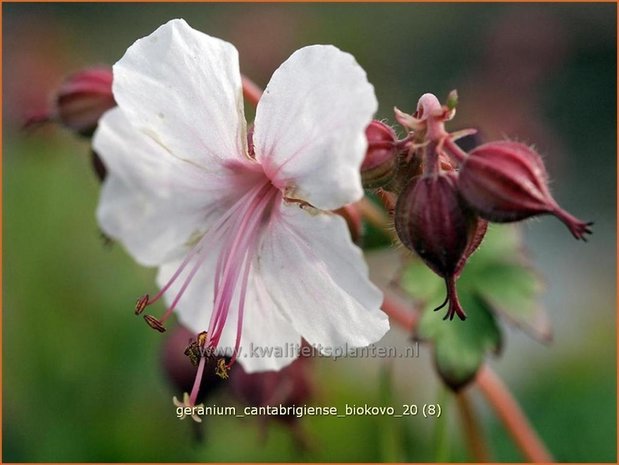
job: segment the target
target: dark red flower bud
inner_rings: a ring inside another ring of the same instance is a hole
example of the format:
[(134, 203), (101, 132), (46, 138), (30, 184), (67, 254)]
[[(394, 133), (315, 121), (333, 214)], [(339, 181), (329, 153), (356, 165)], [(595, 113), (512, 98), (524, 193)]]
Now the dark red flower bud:
[(445, 318), (453, 319), (456, 314), (463, 321), (466, 317), (457, 297), (455, 282), (466, 260), (479, 244), (485, 232), (485, 227), (471, 211), (463, 205), (457, 190), (457, 174), (453, 171), (414, 177), (397, 200), (395, 215), (395, 225), (399, 238), (405, 246), (416, 252), (433, 271), (445, 279), (447, 290), (447, 299), (437, 310), (449, 303), (449, 310)]
[(362, 180), (364, 188), (376, 188), (386, 186), (393, 178), (397, 169), (397, 138), (395, 133), (391, 127), (374, 119), (366, 129), (366, 135), (368, 142), (368, 146), (365, 158), (362, 164), (361, 169)]
[(56, 99), (56, 106), (57, 116), (62, 124), (82, 135), (90, 136), (96, 128), (99, 120), (103, 113), (116, 105), (112, 92), (112, 70), (107, 68), (93, 68), (80, 71), (68, 77), (59, 88)]
[(481, 217), (493, 222), (510, 222), (519, 221), (535, 215), (552, 214), (562, 221), (568, 228), (576, 239), (585, 239), (585, 234), (591, 234), (590, 223), (584, 223), (559, 207), (551, 195), (548, 186), (548, 176), (540, 156), (531, 148), (523, 144), (510, 141), (498, 141), (485, 144), (473, 149), (464, 162), (459, 175), (458, 188), (463, 198)]
[(91, 136), (96, 128), (100, 118), (105, 112), (116, 105), (112, 92), (112, 70), (108, 68), (89, 68), (77, 72), (67, 77), (62, 83), (54, 95), (54, 105), (49, 111), (31, 117), (24, 126), (29, 127), (49, 121), (56, 121), (79, 134), (85, 136)]
[[(233, 392), (242, 400), (251, 406), (260, 407), (272, 406), (277, 407), (281, 406), (286, 407), (301, 406), (310, 400), (313, 390), (310, 373), (311, 361), (310, 357), (300, 357), (281, 370), (247, 374), (240, 366), (231, 379)], [(272, 417), (288, 423), (293, 422), (298, 418), (293, 414), (285, 414)]]

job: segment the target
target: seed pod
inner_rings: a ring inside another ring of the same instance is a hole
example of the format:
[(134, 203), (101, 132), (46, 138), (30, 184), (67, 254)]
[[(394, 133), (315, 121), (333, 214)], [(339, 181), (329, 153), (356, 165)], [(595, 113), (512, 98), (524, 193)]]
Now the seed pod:
[(465, 320), (466, 316), (458, 301), (455, 284), (456, 279), (469, 255), (475, 250), (485, 232), (484, 228), (479, 226), (478, 218), (462, 204), (457, 191), (457, 174), (453, 171), (415, 177), (398, 198), (395, 214), (395, 225), (399, 238), (405, 246), (416, 252), (425, 263), (437, 274), (446, 280), (447, 297), (444, 303), (437, 310), (449, 303), (449, 310), (445, 318), (452, 319), (457, 314), (460, 319)]
[(380, 121), (374, 120), (370, 124), (366, 129), (366, 135), (368, 142), (368, 146), (365, 158), (361, 167), (362, 183), (365, 188), (376, 188), (386, 186), (393, 178), (397, 169), (397, 158), (396, 135), (392, 128)]
[(585, 239), (585, 234), (591, 234), (590, 223), (583, 222), (561, 209), (550, 193), (548, 186), (548, 176), (540, 156), (527, 145), (511, 141), (498, 141), (482, 145), (472, 150), (464, 162), (459, 175), (458, 188), (463, 198), (482, 218), (495, 222), (516, 222), (536, 215), (553, 214), (566, 225), (576, 239)]

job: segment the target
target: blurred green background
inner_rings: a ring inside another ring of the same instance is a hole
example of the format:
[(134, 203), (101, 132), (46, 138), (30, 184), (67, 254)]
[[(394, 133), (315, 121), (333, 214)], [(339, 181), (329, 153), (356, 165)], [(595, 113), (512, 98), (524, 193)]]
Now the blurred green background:
[[(57, 127), (46, 127), (28, 136), (19, 129), (27, 112), (43, 108), (63, 76), (86, 65), (115, 63), (133, 41), (146, 35), (170, 18), (183, 17), (195, 28), (234, 43), (240, 51), (242, 71), (264, 86), (275, 68), (297, 48), (311, 43), (331, 43), (354, 54), (375, 86), (380, 105), (378, 117), (393, 121), (391, 107), (412, 111), (420, 94), (430, 91), (442, 97), (457, 87), (461, 102), (452, 128), (480, 127), (483, 140), (507, 136), (534, 143), (546, 160), (556, 200), (577, 216), (596, 222), (589, 244), (575, 242), (555, 219), (531, 220), (524, 225), (526, 243), (548, 287), (543, 299), (554, 328), (554, 341), (546, 347), (507, 327), (504, 355), (491, 363), (506, 381), (558, 461), (616, 462), (616, 5), (603, 4), (96, 4), (3, 4), (3, 461), (363, 461), (433, 461), (436, 457), (436, 422), (419, 418), (304, 418), (298, 423), (310, 446), (299, 450), (287, 425), (272, 421), (266, 437), (259, 419), (208, 418), (205, 443), (193, 442), (190, 423), (177, 421), (170, 399), (177, 392), (167, 384), (159, 362), (161, 337), (136, 320), (131, 311), (135, 297), (154, 288), (154, 271), (137, 267), (118, 245), (104, 247), (94, 217), (99, 185), (89, 167), (88, 143)], [(404, 360), (321, 360), (314, 362), (315, 405), (431, 403), (445, 397), (433, 371), (427, 348), (422, 346), (420, 358)], [(522, 458), (496, 418), (473, 388), (474, 402), (495, 461), (518, 461)], [(445, 421), (450, 433), (449, 461), (469, 461), (455, 404), (447, 399)], [(399, 328), (393, 328), (384, 343), (405, 346), (409, 339)], [(386, 258), (373, 251), (368, 258), (374, 270), (381, 270)], [(224, 391), (211, 402), (231, 406), (235, 401)]]

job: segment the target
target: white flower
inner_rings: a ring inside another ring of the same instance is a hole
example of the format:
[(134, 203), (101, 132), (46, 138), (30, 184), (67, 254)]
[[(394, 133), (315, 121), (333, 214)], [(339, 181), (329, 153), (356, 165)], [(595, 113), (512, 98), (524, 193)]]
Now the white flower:
[(133, 257), (143, 265), (160, 267), (157, 280), (162, 289), (156, 297), (141, 301), (145, 306), (164, 296), (170, 308), (158, 322), (162, 323), (176, 310), (181, 322), (196, 332), (208, 330), (206, 349), (235, 348), (234, 355), (248, 372), (281, 369), (296, 357), (281, 350), (306, 339), (310, 344), (327, 348), (368, 345), (380, 339), (389, 328), (386, 315), (380, 310), (382, 295), (370, 281), (361, 251), (352, 243), (344, 219), (328, 211), (360, 199), (363, 194), (359, 171), (367, 144), (364, 131), (377, 107), (372, 85), (352, 56), (332, 46), (308, 46), (294, 53), (274, 74), (257, 107), (252, 148), (248, 144), (237, 50), (230, 44), (192, 29), (184, 20), (173, 20), (131, 46), (114, 68), (113, 93), (119, 107), (104, 115), (94, 139), (94, 149), (102, 158), (109, 172), (103, 187), (97, 217), (104, 232), (123, 243)]

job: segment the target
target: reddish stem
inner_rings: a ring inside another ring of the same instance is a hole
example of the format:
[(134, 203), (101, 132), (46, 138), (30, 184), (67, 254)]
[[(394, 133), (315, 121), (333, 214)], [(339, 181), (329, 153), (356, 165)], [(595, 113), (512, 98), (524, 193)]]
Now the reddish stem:
[(392, 297), (385, 294), (382, 306), (382, 310), (389, 316), (391, 321), (395, 322), (400, 326), (407, 330), (411, 331), (417, 325), (418, 319), (418, 315), (416, 312), (412, 312), (407, 308)]
[(379, 229), (381, 229), (396, 243), (398, 239), (394, 229), (388, 226), (392, 224), (391, 217), (378, 205), (368, 198), (364, 197), (360, 201), (352, 205), (356, 205), (362, 217), (370, 224)]
[(486, 365), (480, 368), (476, 380), (478, 386), (488, 401), (495, 410), (514, 440), (528, 461), (533, 462), (553, 462), (552, 457), (543, 443), (532, 427), (519, 405), (499, 376), (495, 373)]
[[(496, 373), (486, 365), (481, 365), (475, 382), (501, 420), (514, 441), (529, 462), (552, 462), (553, 458), (527, 419), (524, 413), (507, 387)], [(409, 311), (407, 307), (399, 303), (386, 294), (382, 306), (383, 311), (395, 322), (407, 331), (412, 333), (418, 322), (418, 315)]]
[(383, 204), (389, 215), (392, 216), (395, 209), (397, 198), (396, 194), (392, 193), (381, 188), (376, 191), (376, 193), (379, 199)]
[(467, 153), (456, 144), (454, 140), (449, 137), (448, 136), (443, 143), (444, 152), (453, 160), (455, 161), (457, 165), (461, 165), (467, 157)]
[(256, 107), (262, 95), (262, 89), (250, 79), (244, 75), (241, 76), (242, 81), (242, 85), (243, 95), (245, 99)]
[[(488, 366), (483, 365), (478, 372), (476, 383), (503, 422), (508, 431), (527, 459), (533, 462), (549, 462), (553, 459), (533, 429), (516, 401), (500, 378)], [(386, 295), (383, 302), (382, 309), (392, 320), (411, 333), (418, 322), (418, 313), (410, 311), (403, 305)], [(257, 105), (263, 92), (255, 83), (245, 76), (242, 76), (243, 95), (252, 105)], [(378, 196), (391, 216), (397, 199), (395, 194), (379, 189)], [(483, 458), (485, 452), (480, 434), (476, 434), (475, 441), (476, 455)], [(197, 389), (195, 385), (192, 391), (192, 397), (197, 397)], [(455, 151), (456, 144), (448, 144), (448, 147)], [(205, 368), (202, 360), (198, 372)], [(463, 153), (457, 153), (451, 155), (459, 158)], [(470, 421), (473, 417), (469, 408)]]

